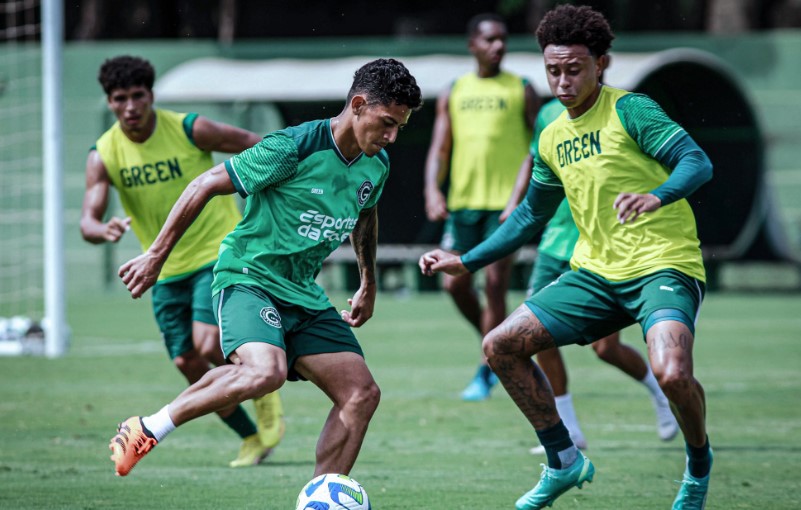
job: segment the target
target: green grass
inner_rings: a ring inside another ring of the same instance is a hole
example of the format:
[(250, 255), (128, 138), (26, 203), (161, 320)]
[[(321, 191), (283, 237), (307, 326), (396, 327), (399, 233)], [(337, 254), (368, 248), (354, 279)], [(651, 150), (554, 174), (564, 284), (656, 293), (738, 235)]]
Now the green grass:
[[(153, 413), (185, 386), (163, 352), (147, 300), (133, 302), (120, 292), (76, 297), (69, 302), (69, 318), (74, 334), (70, 354), (62, 359), (0, 358), (0, 509), (207, 509), (230, 508), (292, 510), (297, 492), (312, 475), (316, 439), (329, 406), (325, 397), (309, 383), (288, 383), (282, 391), (288, 423), (287, 436), (265, 466), (234, 471), (226, 466), (238, 448), (238, 440), (214, 417), (205, 417), (185, 425), (169, 437), (126, 478), (114, 477), (107, 446), (116, 422), (132, 414)], [(366, 487), (375, 509), (507, 509), (537, 481), (542, 460), (526, 453), (537, 439), (502, 389), (489, 402), (465, 404), (456, 397), (473, 373), (478, 355), (478, 338), (459, 318), (443, 294), (433, 293), (403, 298), (380, 294), (376, 317), (358, 332), (384, 396), (352, 475)], [(710, 436), (716, 455), (708, 509), (796, 509), (801, 507), (801, 370), (801, 296), (786, 294), (761, 295), (711, 294), (699, 320), (695, 372), (706, 388)], [(644, 389), (595, 359), (590, 348), (565, 349), (574, 399), (597, 471), (595, 483), (563, 495), (554, 506), (558, 509), (666, 509), (673, 499), (683, 468), (683, 442), (660, 443), (656, 436), (652, 410)], [(628, 329), (623, 339), (643, 351), (637, 330)], [(516, 307), (522, 296), (509, 297)], [(335, 301), (341, 305), (346, 296), (337, 295)]]

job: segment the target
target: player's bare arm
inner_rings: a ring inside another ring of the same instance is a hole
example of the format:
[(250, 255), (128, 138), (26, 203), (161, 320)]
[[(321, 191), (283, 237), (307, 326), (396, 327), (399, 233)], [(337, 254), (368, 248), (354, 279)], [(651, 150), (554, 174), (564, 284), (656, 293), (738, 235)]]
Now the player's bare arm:
[(438, 97), (436, 108), (436, 116), (430, 145), (425, 164), (424, 187), (425, 208), (427, 217), (430, 221), (441, 221), (448, 217), (446, 198), (440, 190), (440, 186), (444, 180), (449, 170), (452, 145), (451, 121), (448, 107), (450, 92), (446, 91)]
[(422, 273), (427, 276), (431, 276), (435, 273), (440, 272), (455, 276), (469, 272), (462, 262), (460, 256), (440, 249), (436, 249), (431, 251), (424, 253), (419, 260), (418, 264)]
[(129, 228), (131, 220), (129, 217), (123, 218), (113, 217), (107, 222), (102, 221), (108, 206), (108, 198), (109, 188), (111, 184), (105, 167), (97, 151), (92, 150), (87, 158), (86, 173), (86, 186), (81, 215), (80, 226), (82, 237), (90, 243), (99, 244), (105, 242), (118, 242)]
[(348, 299), (348, 303), (351, 307), (350, 311), (344, 309), (341, 313), (342, 317), (351, 327), (359, 327), (372, 317), (374, 309), (377, 288), (376, 283), (376, 263), (378, 228), (378, 222), (377, 207), (361, 211), (356, 225), (351, 234), (350, 239), (356, 255), (360, 276), (360, 287), (352, 298)]
[(622, 224), (635, 221), (640, 215), (646, 212), (653, 212), (661, 207), (661, 200), (656, 196), (652, 194), (620, 193), (614, 202), (613, 207), (618, 210), (617, 216), (617, 220)]
[(140, 297), (155, 284), (162, 267), (171, 251), (211, 198), (215, 196), (234, 193), (235, 189), (223, 164), (219, 164), (194, 179), (186, 188), (173, 207), (159, 234), (146, 252), (122, 265), (118, 270), (118, 274), (135, 299)]
[(520, 166), (512, 192), (506, 206), (499, 217), (499, 222), (503, 223), (520, 203), (521, 203), (527, 192), (529, 183), (532, 175), (533, 158), (529, 153)]
[(529, 130), (533, 130), (536, 120), (537, 114), (541, 105), (541, 100), (534, 90), (531, 84), (529, 84), (524, 88), (525, 110), (524, 112), (525, 116), (526, 124)]
[(212, 151), (235, 154), (243, 151), (251, 147), (260, 141), (262, 138), (255, 133), (230, 125), (213, 121), (200, 115), (195, 121), (193, 127), (193, 138), (198, 148), (207, 151)]

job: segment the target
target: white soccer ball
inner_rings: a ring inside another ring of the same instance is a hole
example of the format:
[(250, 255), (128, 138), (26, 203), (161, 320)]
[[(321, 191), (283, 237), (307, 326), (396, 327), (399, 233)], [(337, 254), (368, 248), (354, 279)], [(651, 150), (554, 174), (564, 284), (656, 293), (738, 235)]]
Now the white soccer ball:
[(372, 510), (366, 490), (355, 480), (346, 475), (338, 474), (325, 474), (316, 477), (307, 483), (298, 496), (295, 510)]

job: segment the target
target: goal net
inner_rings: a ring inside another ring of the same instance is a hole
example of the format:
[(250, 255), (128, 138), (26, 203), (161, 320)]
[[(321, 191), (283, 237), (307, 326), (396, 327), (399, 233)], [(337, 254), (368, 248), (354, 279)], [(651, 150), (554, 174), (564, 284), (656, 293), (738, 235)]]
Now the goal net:
[(43, 215), (42, 98), (42, 64), (40, 6), (39, 0), (0, 0), (0, 179), (2, 183), (0, 187), (0, 354), (23, 354), (44, 349), (42, 332), (38, 327), (44, 315), (45, 298), (44, 293)]

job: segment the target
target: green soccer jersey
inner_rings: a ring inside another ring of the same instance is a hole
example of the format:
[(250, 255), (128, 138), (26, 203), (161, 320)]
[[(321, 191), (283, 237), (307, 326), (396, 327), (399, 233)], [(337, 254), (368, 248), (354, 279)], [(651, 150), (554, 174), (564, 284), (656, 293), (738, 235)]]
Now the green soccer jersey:
[[(572, 256), (575, 244), (579, 235), (568, 204), (565, 198), (543, 232), (538, 247), (538, 252), (563, 261), (568, 261)], [(535, 132), (530, 147), (530, 152), (535, 158), (538, 152), (539, 137), (543, 129), (557, 118), (566, 109), (559, 100), (554, 99), (542, 106), (539, 112), (535, 124)]]
[(372, 158), (362, 154), (350, 162), (345, 159), (335, 144), (329, 120), (316, 120), (269, 134), (257, 145), (226, 161), (225, 166), (236, 189), (246, 200), (244, 218), (221, 244), (212, 289), (215, 294), (234, 284), (252, 285), (262, 289), (278, 299), (310, 309), (320, 310), (330, 307), (331, 303), (315, 279), (326, 257), (342, 243), (355, 227), (360, 212), (376, 205), (389, 172), (389, 158), (384, 150)]
[(534, 163), (533, 178), (542, 185), (563, 186), (580, 235), (570, 264), (575, 268), (584, 268), (615, 282), (640, 277), (664, 269), (675, 269), (704, 282), (705, 275), (693, 213), (687, 201), (681, 199), (624, 224), (618, 222), (613, 204), (619, 192), (649, 193), (669, 179), (669, 169), (657, 160), (685, 131), (668, 117), (656, 103), (648, 97), (603, 85), (596, 103), (587, 112), (573, 120), (564, 112), (542, 131)]

